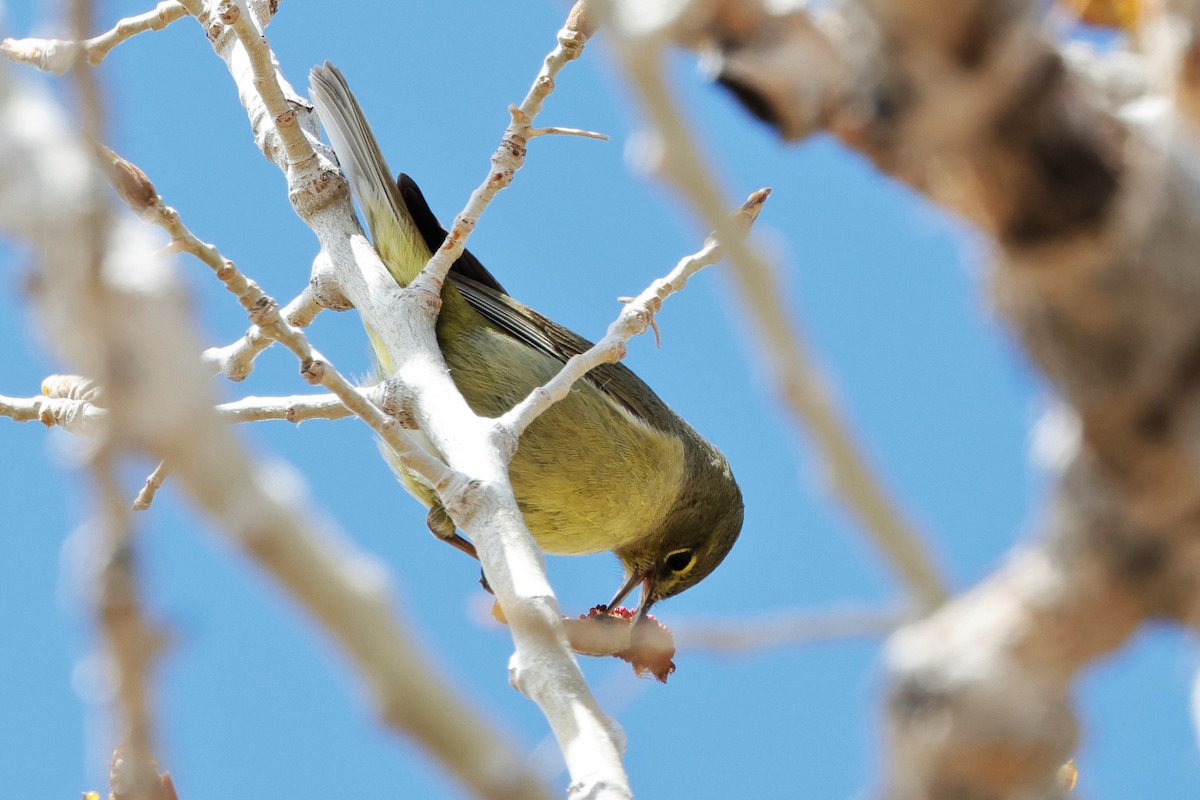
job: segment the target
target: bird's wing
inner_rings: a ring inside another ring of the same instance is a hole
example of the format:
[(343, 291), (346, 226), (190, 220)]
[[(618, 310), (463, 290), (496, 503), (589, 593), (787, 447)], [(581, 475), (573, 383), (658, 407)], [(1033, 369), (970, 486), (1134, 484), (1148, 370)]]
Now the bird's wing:
[[(437, 252), (448, 233), (432, 211), (415, 181), (405, 173), (400, 173), (396, 184), (401, 198), (422, 238), (431, 253)], [(489, 287), (503, 294), (507, 294), (502, 286), (470, 251), (465, 249), (451, 267), (451, 272), (467, 277), (482, 285)]]
[[(561, 363), (591, 348), (592, 343), (492, 287), (481, 283), (461, 273), (451, 272), (450, 278), (472, 308), (501, 331), (536, 351)], [(642, 380), (622, 364), (601, 364), (586, 375), (587, 381), (637, 418), (661, 430), (663, 422), (676, 418), (673, 413)]]

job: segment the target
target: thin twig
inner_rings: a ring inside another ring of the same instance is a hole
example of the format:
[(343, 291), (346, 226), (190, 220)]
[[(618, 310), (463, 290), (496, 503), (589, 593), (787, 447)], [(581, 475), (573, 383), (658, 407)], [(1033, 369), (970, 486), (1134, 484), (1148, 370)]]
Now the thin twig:
[(0, 52), (11, 61), (28, 65), (60, 76), (82, 61), (93, 67), (100, 64), (115, 47), (142, 32), (162, 30), (173, 22), (187, 15), (186, 9), (176, 0), (163, 0), (153, 10), (119, 20), (113, 28), (102, 34), (82, 41), (34, 38), (17, 39), (7, 38), (0, 42)]
[(160, 462), (146, 479), (143, 487), (130, 507), (135, 511), (143, 511), (149, 509), (158, 491), (162, 486), (165, 480), (172, 471), (165, 460)]
[[(626, 355), (626, 341), (651, 327), (656, 314), (667, 297), (683, 289), (691, 277), (702, 268), (718, 262), (724, 257), (725, 248), (713, 233), (701, 250), (682, 259), (666, 277), (656, 281), (638, 296), (625, 304), (617, 319), (610, 325), (604, 337), (582, 354), (573, 356), (547, 384), (537, 388), (500, 419), (518, 438), (532, 422), (554, 404), (567, 396), (574, 384), (591, 370), (604, 363), (616, 363)], [(752, 194), (734, 214), (736, 235), (744, 236), (757, 217), (770, 192), (765, 188)]]
[(273, 121), (275, 130), (282, 141), (288, 167), (301, 171), (317, 169), (318, 160), (312, 145), (299, 125), (296, 112), (291, 106), (277, 75), (275, 61), (265, 34), (259, 30), (244, 0), (223, 0), (217, 10), (218, 19), (233, 29), (248, 56), (254, 76), (255, 87)]
[(67, 398), (50, 398), (42, 396), (27, 398), (14, 398), (0, 395), (0, 416), (10, 418), (18, 422), (23, 422), (36, 420), (49, 427), (58, 426), (73, 434), (85, 437), (92, 437), (100, 432), (107, 414), (106, 410), (86, 401)]
[[(275, 341), (267, 336), (256, 326), (252, 326), (238, 341), (221, 347), (210, 347), (201, 354), (202, 361), (231, 381), (242, 381), (253, 371), (255, 359)], [(323, 307), (315, 298), (310, 284), (280, 311), (284, 321), (297, 328), (305, 328), (309, 326)]]
[(177, 212), (165, 204), (152, 183), (142, 170), (102, 145), (96, 145), (102, 155), (106, 172), (121, 196), (143, 220), (158, 225), (168, 232), (176, 249), (192, 254), (208, 266), (245, 309), (261, 335), (280, 342), (297, 356), (301, 364), (301, 374), (309, 383), (322, 385), (334, 393), (345, 408), (365, 421), (395, 452), (400, 460), (436, 487), (449, 482), (452, 478), (445, 464), (414, 443), (405, 431), (362, 394), (313, 347), (301, 330), (289, 324), (281, 315), (277, 304), (213, 245), (202, 241), (182, 222)]
[(602, 133), (573, 128), (559, 127), (545, 127), (541, 128), (529, 128), (525, 133), (526, 138), (529, 139), (547, 135), (562, 135), (588, 138), (605, 141), (611, 138), (607, 135)]
[[(465, 207), (455, 218), (443, 243), (415, 281), (414, 285), (430, 282), (429, 290), (440, 293), (440, 288), (451, 266), (465, 249), (467, 240), (484, 211), (496, 195), (510, 184), (516, 171), (524, 164), (533, 121), (541, 110), (546, 99), (554, 89), (556, 77), (563, 67), (580, 56), (589, 37), (594, 31), (594, 21), (588, 0), (578, 0), (573, 7), (566, 24), (557, 34), (558, 44), (546, 57), (540, 70), (526, 96), (519, 106), (509, 106), (511, 121), (491, 159), (491, 169), (485, 181), (473, 191)], [(606, 138), (596, 133), (590, 138)], [(590, 135), (581, 131), (575, 135)], [(544, 133), (551, 129), (540, 129)]]
[[(215, 406), (216, 411), (222, 420), (231, 423), (245, 423), (272, 420), (280, 420), (296, 423), (315, 419), (333, 420), (342, 419), (354, 415), (334, 393), (318, 395), (296, 395), (273, 397), (250, 396)], [(110, 411), (89, 400), (81, 398), (36, 396), (27, 398), (16, 398), (0, 395), (0, 417), (10, 418), (17, 422), (38, 421), (49, 427), (60, 427), (74, 435), (86, 438), (95, 436), (101, 432)], [(381, 386), (355, 387), (355, 391), (367, 401), (377, 403), (381, 392)]]
[[(233, 423), (243, 423), (273, 420), (282, 420), (298, 424), (303, 421), (319, 419), (335, 420), (353, 416), (351, 412), (334, 393), (320, 395), (296, 395), (277, 397), (261, 397), (251, 396), (235, 401), (218, 405), (217, 410), (223, 420)], [(378, 392), (378, 387), (359, 388), (356, 392), (373, 402)]]

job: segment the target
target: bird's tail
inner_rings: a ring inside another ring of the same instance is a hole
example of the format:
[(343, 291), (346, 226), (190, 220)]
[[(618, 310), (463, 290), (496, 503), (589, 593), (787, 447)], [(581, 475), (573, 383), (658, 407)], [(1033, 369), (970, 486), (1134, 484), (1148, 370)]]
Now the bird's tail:
[(319, 116), (366, 221), (374, 244), (388, 270), (401, 285), (406, 285), (414, 279), (430, 257), (431, 252), (407, 208), (393, 179), (365, 116), (340, 71), (329, 62), (310, 71), (311, 91)]

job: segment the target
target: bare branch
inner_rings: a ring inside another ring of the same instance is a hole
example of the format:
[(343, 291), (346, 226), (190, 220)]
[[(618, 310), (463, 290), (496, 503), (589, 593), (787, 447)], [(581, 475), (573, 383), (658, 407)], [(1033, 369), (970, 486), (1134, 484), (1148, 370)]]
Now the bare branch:
[[(224, 420), (240, 423), (273, 420), (282, 420), (298, 424), (303, 421), (317, 419), (335, 420), (353, 416), (351, 412), (336, 395), (331, 393), (323, 395), (296, 395), (281, 397), (246, 397), (237, 401), (217, 405), (217, 411)], [(357, 388), (358, 393), (371, 402), (375, 402), (379, 387)]]
[[(282, 420), (294, 423), (315, 419), (338, 420), (354, 415), (333, 393), (321, 395), (296, 395), (277, 397), (248, 397), (214, 406), (221, 420), (231, 423), (243, 423), (270, 420)], [(87, 399), (68, 397), (47, 397), (13, 398), (0, 395), (0, 417), (7, 417), (19, 422), (38, 420), (48, 427), (57, 426), (77, 436), (88, 438), (99, 436), (109, 413), (106, 409)], [(365, 401), (377, 404), (380, 400), (381, 386), (354, 388)]]
[(221, 0), (215, 13), (224, 25), (232, 28), (249, 58), (255, 89), (273, 120), (273, 128), (282, 142), (288, 170), (303, 172), (318, 169), (317, 156), (299, 124), (297, 114), (278, 75), (278, 67), (265, 36), (248, 9), (246, 0)]
[(186, 9), (176, 0), (161, 0), (152, 11), (119, 20), (111, 30), (92, 38), (81, 41), (31, 38), (21, 39), (7, 38), (0, 42), (0, 52), (11, 61), (29, 65), (56, 75), (63, 75), (82, 60), (92, 67), (100, 64), (115, 47), (142, 32), (162, 30), (173, 22), (187, 15)]
[[(511, 429), (513, 437), (519, 437), (532, 422), (552, 405), (566, 397), (575, 383), (595, 367), (605, 363), (615, 363), (625, 357), (627, 341), (651, 327), (654, 317), (667, 297), (683, 289), (691, 277), (702, 268), (718, 262), (724, 257), (725, 249), (714, 232), (699, 252), (683, 258), (666, 277), (655, 282), (637, 297), (628, 301), (603, 338), (585, 352), (570, 359), (550, 382), (538, 388), (501, 418), (499, 423)], [(744, 237), (757, 217), (770, 192), (765, 189), (752, 194), (734, 215), (734, 234)]]
[(0, 416), (12, 418), (14, 421), (21, 422), (37, 420), (48, 427), (58, 426), (75, 435), (90, 437), (98, 435), (103, 428), (107, 412), (89, 402), (67, 398), (34, 397), (30, 398), (13, 398), (0, 395)]
[(301, 375), (308, 381), (331, 390), (338, 398), (342, 406), (361, 418), (394, 450), (401, 461), (435, 486), (448, 484), (452, 479), (443, 463), (429, 454), (361, 393), (314, 349), (301, 331), (290, 325), (280, 314), (277, 304), (243, 273), (212, 244), (204, 243), (183, 224), (175, 210), (165, 205), (144, 172), (102, 145), (98, 145), (110, 178), (122, 196), (143, 219), (164, 228), (171, 236), (176, 248), (192, 254), (208, 265), (248, 312), (259, 333), (267, 338), (280, 342), (297, 356), (301, 363)]
[[(221, 347), (209, 347), (202, 354), (202, 361), (230, 380), (241, 381), (252, 372), (255, 358), (268, 347), (274, 340), (264, 334), (257, 326), (253, 326), (237, 342)], [(324, 306), (316, 300), (311, 284), (279, 312), (287, 324), (296, 328), (304, 328), (309, 326)]]
[(160, 461), (153, 471), (147, 478), (143, 487), (132, 504), (132, 511), (143, 511), (149, 509), (158, 491), (162, 486), (171, 471), (166, 461)]
[[(539, 134), (531, 134), (533, 121), (541, 110), (546, 99), (554, 89), (557, 76), (563, 67), (580, 56), (589, 37), (594, 31), (594, 21), (590, 7), (591, 0), (576, 0), (566, 24), (558, 33), (558, 44), (545, 58), (543, 65), (526, 96), (519, 106), (509, 106), (511, 121), (491, 159), (491, 170), (486, 180), (473, 191), (464, 209), (456, 216), (444, 241), (413, 285), (424, 285), (428, 280), (427, 290), (437, 295), (452, 265), (465, 249), (467, 240), (487, 206), (496, 195), (510, 184), (516, 171), (524, 164), (529, 139)], [(580, 131), (577, 135), (589, 135)]]
[(610, 137), (602, 133), (571, 128), (559, 127), (546, 127), (542, 128), (531, 128), (527, 130), (525, 134), (527, 139), (530, 139), (546, 135), (560, 135), (573, 136), (596, 139), (597, 140), (608, 141)]

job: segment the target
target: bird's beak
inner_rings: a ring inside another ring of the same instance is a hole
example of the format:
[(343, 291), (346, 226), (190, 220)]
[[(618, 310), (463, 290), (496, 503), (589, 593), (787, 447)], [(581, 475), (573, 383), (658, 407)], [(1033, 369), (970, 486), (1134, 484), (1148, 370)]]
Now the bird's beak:
[(654, 601), (651, 597), (651, 591), (653, 575), (652, 569), (641, 573), (636, 572), (631, 575), (613, 598), (608, 605), (610, 611), (626, 599), (640, 583), (641, 591), (638, 608), (632, 621), (634, 625), (647, 613)]

